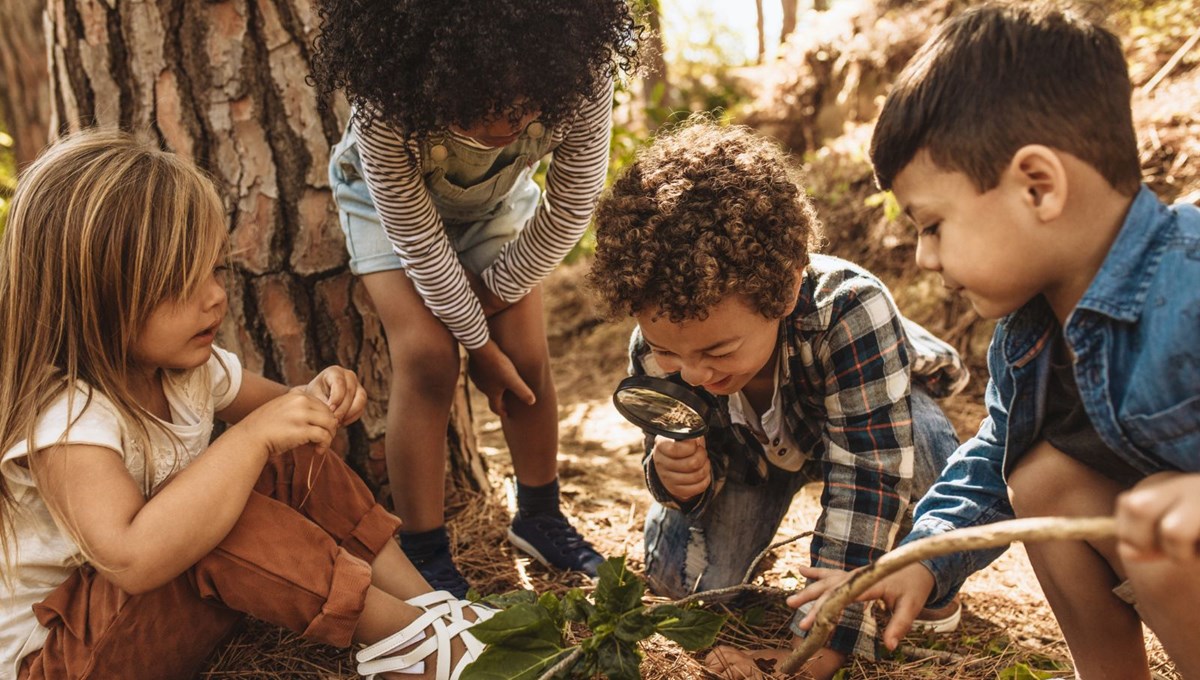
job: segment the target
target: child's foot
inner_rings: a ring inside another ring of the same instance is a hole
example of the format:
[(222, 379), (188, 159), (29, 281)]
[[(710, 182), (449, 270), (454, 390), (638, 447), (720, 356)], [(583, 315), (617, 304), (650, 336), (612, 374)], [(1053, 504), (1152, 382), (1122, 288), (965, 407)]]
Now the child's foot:
[(946, 605), (937, 609), (926, 608), (921, 611), (913, 622), (912, 628), (915, 632), (934, 633), (947, 633), (955, 631), (960, 625), (962, 609), (960, 599), (956, 596)]
[(605, 560), (578, 532), (560, 512), (539, 513), (526, 516), (518, 512), (514, 517), (508, 532), (509, 541), (547, 567), (582, 572), (593, 578), (597, 577), (597, 568)]
[(459, 599), (465, 598), (469, 589), (469, 585), (457, 568), (448, 547), (423, 554), (406, 554), (411, 562), (435, 591), (439, 590), (449, 592)]

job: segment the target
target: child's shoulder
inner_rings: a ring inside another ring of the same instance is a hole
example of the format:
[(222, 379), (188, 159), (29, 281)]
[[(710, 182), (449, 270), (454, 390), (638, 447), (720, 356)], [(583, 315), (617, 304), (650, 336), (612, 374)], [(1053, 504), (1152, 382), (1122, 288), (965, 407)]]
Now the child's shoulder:
[(0, 459), (0, 471), (7, 480), (21, 486), (35, 486), (24, 459), (32, 452), (58, 444), (74, 444), (98, 446), (121, 452), (123, 445), (123, 428), (122, 421), (115, 406), (104, 394), (83, 383), (64, 390), (44, 407), (37, 418), (32, 437), (21, 440), (5, 451)]
[(876, 321), (880, 323), (895, 316), (897, 312), (887, 287), (879, 278), (866, 269), (849, 261), (831, 255), (813, 254), (806, 268), (797, 304), (790, 316), (799, 328), (811, 330), (825, 329), (847, 316), (867, 312), (872, 316), (881, 316)]

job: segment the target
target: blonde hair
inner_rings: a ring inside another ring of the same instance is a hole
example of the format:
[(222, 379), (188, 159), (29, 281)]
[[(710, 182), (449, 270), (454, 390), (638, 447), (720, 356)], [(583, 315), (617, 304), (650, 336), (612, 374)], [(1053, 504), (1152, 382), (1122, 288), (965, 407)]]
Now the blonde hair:
[[(131, 368), (131, 346), (158, 304), (182, 300), (198, 289), (223, 253), (228, 231), (225, 209), (211, 181), (191, 163), (122, 131), (91, 129), (71, 135), (54, 144), (20, 174), (4, 232), (0, 238), (0, 455), (23, 440), (32, 441), (39, 416), (66, 391), (70, 400), (79, 389), (88, 397), (82, 408), (69, 403), (68, 412), (81, 414), (97, 391), (106, 397), (143, 442), (155, 420), (136, 401), (127, 387)], [(16, 541), (12, 532), (15, 501), (10, 485), (0, 476), (0, 547), (7, 567)], [(146, 475), (153, 474), (147, 458)]]

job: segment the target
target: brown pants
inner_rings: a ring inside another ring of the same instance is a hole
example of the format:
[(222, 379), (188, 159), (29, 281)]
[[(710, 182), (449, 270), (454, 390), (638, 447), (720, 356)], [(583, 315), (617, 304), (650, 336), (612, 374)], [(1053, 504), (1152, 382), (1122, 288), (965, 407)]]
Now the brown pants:
[(211, 552), (173, 582), (145, 594), (129, 596), (88, 566), (79, 569), (34, 609), (38, 620), (51, 631), (43, 649), (23, 659), (20, 680), (136, 680), (193, 678), (208, 655), (226, 638), (244, 614), (300, 632), (307, 638), (337, 646), (348, 646), (361, 613), (371, 577), (370, 565), (401, 523), (376, 503), (364, 483), (336, 455), (318, 454), (308, 447), (271, 458), (261, 475), (241, 517), (226, 538)]

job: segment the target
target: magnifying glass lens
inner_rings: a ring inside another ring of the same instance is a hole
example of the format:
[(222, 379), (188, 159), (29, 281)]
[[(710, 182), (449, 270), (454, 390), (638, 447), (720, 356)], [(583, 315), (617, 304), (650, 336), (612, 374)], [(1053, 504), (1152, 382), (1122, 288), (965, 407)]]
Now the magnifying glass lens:
[(688, 439), (703, 435), (707, 430), (711, 406), (703, 396), (689, 388), (667, 379), (645, 376), (629, 377), (622, 381), (613, 396), (614, 405), (623, 416), (647, 432), (674, 439)]

